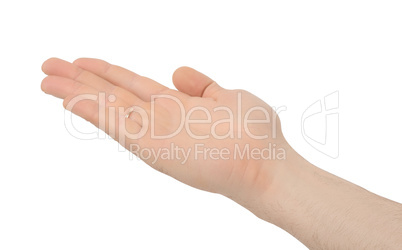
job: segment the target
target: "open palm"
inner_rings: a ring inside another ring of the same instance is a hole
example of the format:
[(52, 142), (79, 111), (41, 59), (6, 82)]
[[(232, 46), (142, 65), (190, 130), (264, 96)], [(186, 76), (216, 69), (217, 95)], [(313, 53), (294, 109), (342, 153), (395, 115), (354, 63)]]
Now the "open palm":
[(163, 85), (118, 66), (97, 59), (81, 58), (72, 63), (52, 58), (43, 63), (42, 69), (47, 76), (41, 84), (44, 92), (63, 99), (65, 108), (87, 120), (106, 132), (113, 138), (152, 167), (187, 184), (207, 191), (220, 193), (233, 198), (241, 197), (243, 190), (259, 189), (273, 181), (270, 173), (279, 161), (286, 158), (286, 151), (289, 147), (281, 132), (279, 120), (271, 107), (255, 96), (243, 90), (226, 90), (208, 77), (189, 67), (178, 68), (173, 76), (173, 82), (178, 90), (169, 89)]

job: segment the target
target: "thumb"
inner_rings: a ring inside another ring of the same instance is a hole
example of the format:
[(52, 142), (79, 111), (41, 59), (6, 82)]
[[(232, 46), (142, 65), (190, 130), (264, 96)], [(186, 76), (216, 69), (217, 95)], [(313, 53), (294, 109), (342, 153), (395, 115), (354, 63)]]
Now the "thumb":
[(223, 89), (214, 81), (207, 76), (189, 67), (179, 67), (174, 73), (172, 78), (174, 84), (178, 90), (191, 96), (202, 97), (207, 97), (216, 99), (218, 92)]

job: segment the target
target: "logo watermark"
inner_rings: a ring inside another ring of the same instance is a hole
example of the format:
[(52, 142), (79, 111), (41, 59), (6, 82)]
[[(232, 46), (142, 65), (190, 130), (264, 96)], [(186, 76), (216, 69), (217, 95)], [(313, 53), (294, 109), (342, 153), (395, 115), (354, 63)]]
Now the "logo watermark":
[[(210, 106), (196, 105), (189, 107), (176, 96), (164, 94), (152, 95), (149, 106), (137, 106), (125, 107), (116, 105), (116, 96), (101, 92), (97, 94), (83, 94), (72, 98), (66, 106), (66, 110), (72, 110), (79, 102), (86, 101), (97, 103), (96, 120), (91, 122), (98, 124), (98, 129), (90, 132), (80, 131), (78, 127), (74, 126), (71, 112), (65, 111), (65, 126), (68, 132), (74, 137), (85, 140), (105, 138), (101, 130), (106, 131), (113, 138), (119, 142), (119, 150), (124, 151), (126, 147), (132, 153), (131, 160), (135, 157), (145, 160), (154, 164), (162, 160), (175, 160), (183, 165), (190, 160), (206, 159), (219, 160), (251, 159), (256, 160), (281, 160), (286, 159), (285, 149), (280, 147), (275, 143), (278, 137), (279, 113), (287, 110), (287, 106), (281, 106), (277, 108), (266, 105), (251, 105), (249, 99), (243, 100), (242, 92), (239, 91), (231, 106), (220, 105)], [(330, 157), (335, 158), (339, 156), (339, 92), (336, 91), (324, 97), (323, 101), (317, 100), (304, 111), (301, 118), (301, 130), (303, 138), (315, 149)], [(158, 117), (157, 103), (162, 100), (169, 103), (175, 109), (173, 117), (163, 119), (175, 119), (175, 127), (170, 128), (169, 133), (162, 133), (156, 129), (160, 121)], [(153, 141), (148, 147), (141, 146), (140, 140)], [(321, 137), (311, 132), (321, 131)], [(217, 142), (210, 145), (204, 141)]]
[[(304, 111), (301, 118), (301, 132), (304, 139), (314, 148), (318, 151), (334, 159), (339, 156), (339, 111), (338, 113), (339, 105), (339, 91), (335, 91), (325, 96), (323, 101), (321, 100), (317, 100)], [(318, 131), (320, 134), (313, 133)]]

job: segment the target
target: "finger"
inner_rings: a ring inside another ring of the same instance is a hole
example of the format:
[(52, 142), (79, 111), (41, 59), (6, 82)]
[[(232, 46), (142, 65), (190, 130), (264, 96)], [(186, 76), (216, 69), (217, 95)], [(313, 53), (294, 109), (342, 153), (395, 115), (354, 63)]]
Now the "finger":
[(65, 98), (72, 93), (78, 89), (82, 84), (78, 82), (71, 79), (58, 76), (55, 76), (51, 75), (46, 77), (42, 80), (41, 87), (44, 92), (53, 96), (64, 99)]
[[(117, 141), (119, 138), (119, 133), (123, 131), (123, 135), (131, 133), (136, 133), (142, 128), (142, 121), (135, 116), (128, 113), (129, 110), (132, 106), (113, 95), (106, 96), (98, 93), (98, 91), (91, 87), (86, 85), (81, 85), (72, 93), (65, 98), (62, 105), (68, 110), (90, 122), (107, 133)], [(127, 131), (126, 120), (129, 126)], [(121, 129), (124, 121), (124, 130)], [(143, 111), (147, 114), (147, 110)]]
[(162, 85), (157, 82), (153, 80), (139, 75), (135, 73), (121, 67), (114, 65), (108, 63), (102, 60), (97, 59), (85, 58), (81, 58), (74, 61), (73, 63), (81, 68), (91, 72), (103, 78), (112, 83), (133, 93), (143, 100), (146, 101), (150, 101), (151, 95), (160, 93), (161, 91), (169, 89), (166, 86)]
[(82, 69), (75, 65), (69, 62), (56, 58), (50, 58), (43, 63), (42, 68), (43, 72), (48, 75), (54, 75), (63, 77), (75, 80), (100, 90), (109, 91), (113, 89), (113, 85), (91, 73)]
[[(88, 71), (84, 70), (77, 66), (73, 64), (63, 60), (56, 58), (51, 58), (46, 61), (42, 64), (42, 69), (45, 74), (57, 76), (67, 78), (76, 81), (94, 88), (102, 92), (109, 93), (113, 93), (118, 96), (125, 101), (130, 102), (133, 98), (135, 101), (136, 97), (133, 94), (121, 88), (117, 87), (106, 80)], [(61, 85), (64, 82), (60, 82)]]
[(120, 113), (117, 109), (111, 109), (110, 106), (103, 107), (95, 101), (88, 98), (89, 99), (84, 99), (77, 102), (72, 106), (71, 101), (66, 104), (66, 109), (90, 122), (100, 129), (106, 133), (112, 138), (120, 143), (124, 147), (128, 148), (131, 143), (136, 142), (141, 138), (133, 137), (133, 135), (136, 135), (142, 131), (142, 124), (139, 124), (136, 120), (132, 118), (128, 119), (124, 116), (127, 112)]
[(180, 67), (174, 72), (173, 77), (173, 82), (176, 87), (179, 91), (183, 92), (191, 96), (212, 98), (216, 100), (220, 90), (224, 90), (218, 84), (207, 76), (189, 67)]
[(85, 94), (90, 94), (96, 96), (96, 98), (102, 99), (100, 102), (113, 100), (117, 100), (114, 105), (116, 108), (120, 106), (126, 108), (134, 105), (143, 107), (147, 106), (143, 101), (134, 95), (130, 98), (128, 103), (119, 93), (116, 93), (116, 89), (109, 93), (103, 92), (96, 89), (92, 87), (71, 79), (57, 76), (50, 75), (43, 79), (41, 87), (44, 92), (55, 96), (61, 98), (65, 99), (65, 103), (69, 101), (73, 98), (78, 95)]

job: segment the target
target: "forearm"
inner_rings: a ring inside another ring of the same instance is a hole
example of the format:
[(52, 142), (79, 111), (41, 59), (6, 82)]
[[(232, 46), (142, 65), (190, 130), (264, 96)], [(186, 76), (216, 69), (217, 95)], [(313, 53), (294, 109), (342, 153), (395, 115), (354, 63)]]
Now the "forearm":
[(267, 192), (265, 192), (264, 211), (256, 211), (256, 215), (282, 228), (294, 236), (310, 248), (317, 249), (402, 249), (402, 205), (374, 194), (360, 187), (322, 170), (305, 161), (302, 157), (296, 155), (293, 159), (289, 159), (282, 165), (278, 167), (276, 175)]

